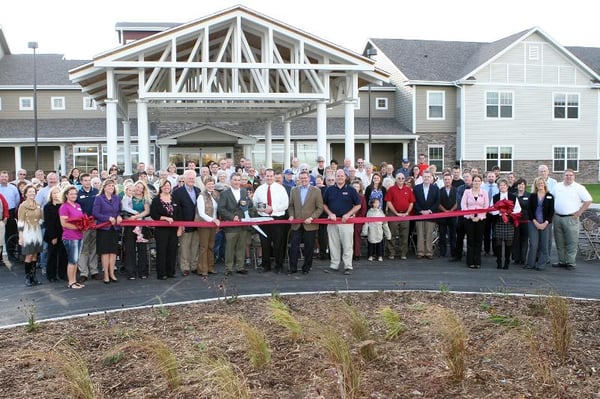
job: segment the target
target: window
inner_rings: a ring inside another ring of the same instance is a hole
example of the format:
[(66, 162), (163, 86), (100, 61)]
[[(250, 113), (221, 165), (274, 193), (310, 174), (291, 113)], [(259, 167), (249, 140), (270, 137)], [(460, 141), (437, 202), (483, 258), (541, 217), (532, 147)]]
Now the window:
[(84, 97), (83, 100), (83, 109), (86, 110), (96, 110), (97, 108), (97, 104), (95, 100), (91, 97)]
[(316, 141), (307, 141), (305, 142), (295, 142), (296, 149), (295, 153), (301, 164), (302, 163), (306, 163), (313, 166), (317, 163), (315, 161), (317, 157), (317, 146)]
[(83, 172), (88, 172), (91, 168), (95, 167), (99, 168), (99, 154), (97, 145), (73, 145), (73, 163), (74, 167), (78, 168)]
[(386, 98), (376, 98), (375, 103), (377, 111), (378, 110), (387, 110), (388, 108), (388, 99)]
[(513, 118), (513, 92), (486, 92), (486, 118)]
[(553, 96), (554, 119), (579, 119), (579, 94), (575, 93), (555, 93)]
[(573, 169), (574, 171), (578, 171), (578, 147), (568, 146), (554, 146), (553, 149), (553, 172), (562, 172), (566, 169)]
[(54, 110), (65, 110), (65, 97), (51, 97), (51, 109)]
[[(279, 143), (273, 142), (271, 148), (272, 159), (273, 169), (283, 169), (284, 159), (283, 151), (284, 149), (283, 143)], [(264, 143), (255, 144), (252, 153), (252, 165), (257, 169), (261, 167), (266, 166), (265, 145)]]
[(441, 91), (428, 91), (427, 94), (427, 119), (430, 120), (441, 119), (445, 119), (445, 92)]
[(501, 172), (511, 172), (513, 167), (513, 148), (510, 146), (486, 146), (486, 171), (490, 171), (495, 166), (499, 166)]
[(26, 110), (33, 110), (33, 97), (20, 97), (19, 100), (19, 110), (23, 111)]
[[(131, 143), (130, 146), (130, 153), (132, 170), (136, 170), (138, 162), (139, 156), (138, 145)], [(117, 164), (119, 167), (124, 169), (124, 146), (120, 141), (117, 146)], [(104, 169), (108, 168), (107, 162), (107, 147), (104, 143), (102, 146), (102, 163)], [(150, 159), (149, 163), (155, 164), (154, 159), (154, 146), (150, 144)]]
[(534, 60), (539, 60), (539, 46), (535, 45), (530, 45), (529, 48), (529, 60), (536, 61)]
[(444, 145), (428, 145), (428, 153), (429, 165), (436, 165), (437, 172), (442, 172), (444, 167)]

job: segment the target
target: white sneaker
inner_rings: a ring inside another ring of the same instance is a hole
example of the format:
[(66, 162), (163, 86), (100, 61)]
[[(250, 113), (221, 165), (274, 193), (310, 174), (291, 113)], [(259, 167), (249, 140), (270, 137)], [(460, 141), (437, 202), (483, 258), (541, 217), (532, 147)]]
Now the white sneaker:
[(368, 259), (368, 261), (372, 261), (375, 259), (371, 256), (369, 256)]
[(383, 257), (379, 256), (381, 257), (378, 257), (378, 261), (381, 262), (383, 261)]

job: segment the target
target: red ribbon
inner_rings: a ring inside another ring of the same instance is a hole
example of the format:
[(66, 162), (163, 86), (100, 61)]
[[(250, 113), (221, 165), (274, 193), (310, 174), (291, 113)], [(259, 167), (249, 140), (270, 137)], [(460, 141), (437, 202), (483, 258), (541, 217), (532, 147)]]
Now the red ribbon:
[[(419, 220), (432, 221), (439, 219), (464, 216), (473, 214), (474, 212), (483, 213), (506, 210), (506, 204), (500, 204), (501, 210), (495, 206), (491, 208), (471, 210), (461, 210), (446, 212), (435, 213), (424, 215), (400, 216), (370, 217), (353, 217), (348, 219), (344, 224), (358, 224), (374, 222), (395, 222)], [(183, 227), (212, 228), (217, 227), (213, 222), (197, 221), (176, 221), (169, 223), (165, 221), (145, 220), (123, 220), (120, 225), (122, 226), (165, 227)], [(253, 225), (288, 224), (304, 224), (304, 219), (294, 219), (292, 220), (245, 221), (221, 221), (219, 227), (249, 227)], [(81, 227), (82, 230), (97, 229), (110, 225), (110, 221), (99, 224), (94, 224), (91, 215), (83, 220), (79, 219), (68, 220), (69, 222)], [(313, 219), (312, 223), (317, 224), (343, 224), (340, 217), (335, 220), (324, 218)], [(520, 214), (512, 214), (513, 222), (518, 227)], [(504, 200), (508, 202), (512, 205), (512, 201)], [(503, 203), (500, 200), (497, 204)]]
[(522, 214), (518, 213), (513, 213), (514, 207), (514, 202), (508, 199), (504, 199), (495, 203), (493, 206), (494, 209), (500, 212), (501, 219), (505, 224), (509, 223), (511, 218), (515, 227), (519, 227), (519, 220)]

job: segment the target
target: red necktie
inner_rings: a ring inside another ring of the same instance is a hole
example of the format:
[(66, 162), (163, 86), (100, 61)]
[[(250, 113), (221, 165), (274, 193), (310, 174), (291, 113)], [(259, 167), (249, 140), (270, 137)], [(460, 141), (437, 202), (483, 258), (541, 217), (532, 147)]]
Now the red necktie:
[(272, 201), (270, 185), (269, 184), (267, 191), (267, 205), (270, 207), (272, 207)]

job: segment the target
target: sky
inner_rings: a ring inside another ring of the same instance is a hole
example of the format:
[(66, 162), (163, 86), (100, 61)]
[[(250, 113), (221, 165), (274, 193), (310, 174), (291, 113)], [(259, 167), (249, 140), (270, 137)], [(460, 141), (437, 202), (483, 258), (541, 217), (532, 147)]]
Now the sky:
[(234, 0), (106, 0), (98, 2), (76, 0), (19, 0), (4, 2), (0, 10), (0, 24), (12, 54), (31, 53), (26, 44), (31, 41), (38, 41), (38, 53), (64, 54), (67, 59), (88, 60), (119, 45), (115, 26), (116, 22), (188, 22), (240, 4), (299, 29), (356, 52), (361, 52), (368, 38), (391, 38), (490, 42), (536, 26), (562, 45), (600, 47), (597, 17), (600, 13), (600, 0), (576, 0), (554, 3), (543, 0), (504, 0), (500, 2), (465, 0), (431, 0), (427, 1), (381, 0), (376, 2), (339, 0)]

